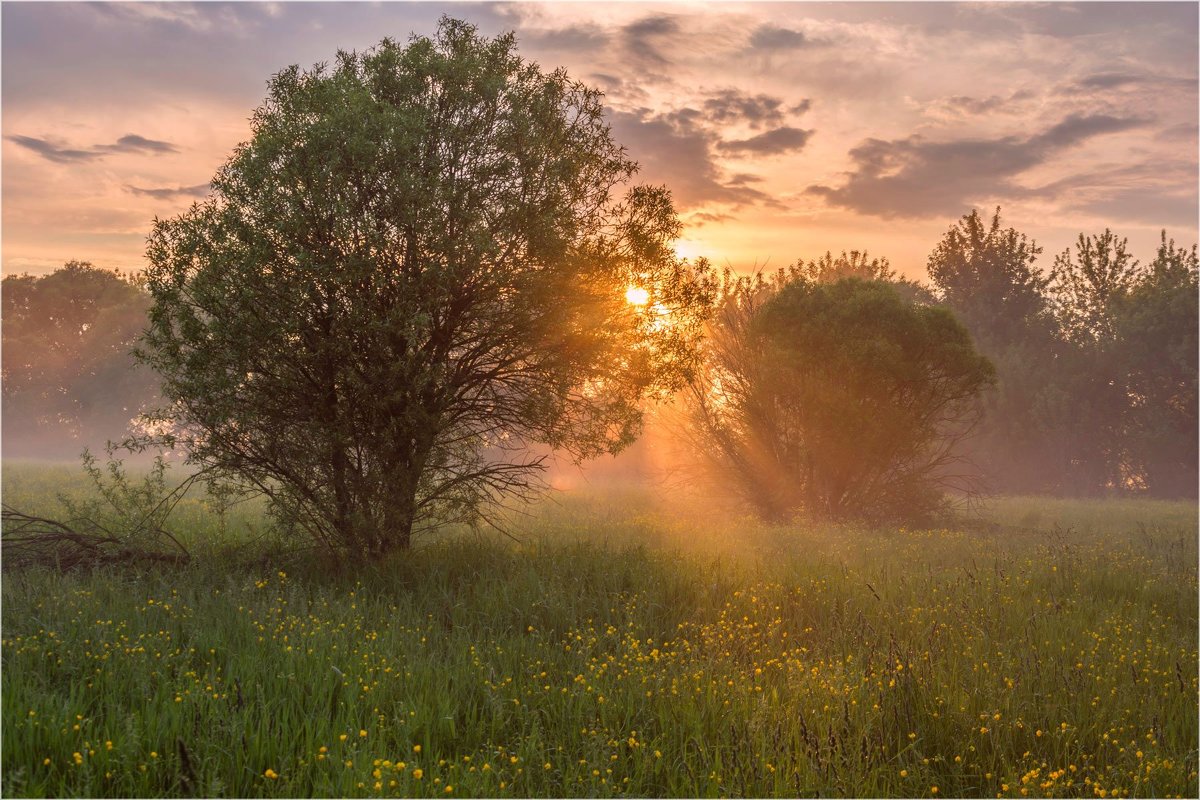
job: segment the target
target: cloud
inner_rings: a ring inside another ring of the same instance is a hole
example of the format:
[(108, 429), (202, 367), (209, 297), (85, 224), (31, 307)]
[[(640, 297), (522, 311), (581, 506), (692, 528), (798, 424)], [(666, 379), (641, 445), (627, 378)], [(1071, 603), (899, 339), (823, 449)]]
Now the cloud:
[(1117, 132), (1145, 125), (1147, 120), (1135, 118), (1121, 118), (1103, 114), (1094, 115), (1071, 115), (1042, 134), (1032, 137), (1028, 141), (1034, 148), (1050, 150), (1067, 147), (1101, 134)]
[(46, 159), (56, 163), (80, 163), (96, 160), (114, 153), (124, 154), (137, 153), (159, 154), (179, 152), (178, 148), (168, 142), (149, 139), (135, 134), (128, 134), (118, 139), (116, 143), (94, 145), (87, 149), (77, 149), (57, 144), (48, 139), (17, 135), (7, 136), (9, 140), (36, 153)]
[(1106, 191), (1084, 201), (1067, 205), (1071, 211), (1086, 213), (1103, 220), (1117, 220), (1159, 227), (1171, 227), (1194, 228), (1200, 208), (1193, 186), (1173, 191), (1165, 191), (1152, 187), (1129, 187)]
[(769, 195), (749, 185), (752, 181), (751, 176), (739, 175), (729, 179), (714, 157), (714, 150), (720, 138), (699, 124), (702, 115), (693, 108), (663, 114), (642, 108), (629, 112), (609, 110), (609, 119), (615, 138), (627, 147), (631, 157), (641, 165), (640, 180), (666, 184), (671, 190), (678, 207), (686, 212), (709, 204), (721, 204), (736, 207), (757, 204), (777, 207), (778, 203)]
[(1009, 136), (991, 139), (964, 139), (949, 141), (929, 141), (917, 134), (901, 140), (868, 139), (849, 152), (855, 167), (841, 187), (809, 186), (805, 194), (824, 198), (828, 204), (879, 217), (925, 217), (959, 213), (979, 199), (1017, 196), (1030, 193), (1012, 181), (1022, 173), (1047, 161), (1051, 156), (1094, 137), (1147, 125), (1145, 120), (1104, 115), (1072, 115), (1039, 134), (1024, 138)]
[(725, 213), (713, 212), (696, 212), (687, 216), (685, 221), (688, 226), (697, 228), (702, 227), (707, 224), (716, 224), (734, 219), (733, 215)]
[(726, 183), (728, 185), (744, 185), (752, 183), (760, 183), (764, 181), (763, 177), (752, 174), (746, 173), (737, 173), (730, 177)]
[(7, 139), (36, 153), (46, 159), (58, 163), (76, 163), (90, 161), (104, 156), (104, 152), (97, 152), (93, 150), (79, 150), (57, 145), (46, 139), (42, 139), (20, 135), (9, 135)]
[(592, 52), (608, 47), (611, 41), (609, 33), (595, 24), (575, 24), (561, 28), (520, 30), (518, 37), (521, 45), (528, 45), (535, 48), (551, 52), (569, 52), (577, 55), (586, 52)]
[(723, 89), (712, 93), (704, 100), (701, 106), (711, 121), (723, 124), (743, 122), (756, 129), (769, 125), (777, 125), (783, 122), (785, 110), (795, 113), (801, 113), (809, 108), (809, 101), (805, 101), (789, 109), (785, 109), (784, 99), (764, 94), (752, 94), (733, 89)]
[(99, 3), (93, 13), (102, 20), (107, 17), (110, 24), (135, 25), (175, 34), (180, 31), (195, 35), (249, 37), (266, 22), (280, 17), (283, 11), (279, 3), (154, 2), (150, 3)]
[(976, 115), (986, 114), (994, 111), (1007, 110), (1018, 102), (1032, 98), (1034, 94), (1027, 90), (1020, 90), (1006, 97), (995, 95), (984, 98), (976, 98), (965, 96), (953, 96), (944, 101), (947, 107), (967, 114)]
[(1166, 160), (1154, 159), (1132, 164), (1102, 164), (1092, 169), (1066, 177), (1030, 191), (1030, 195), (1056, 199), (1065, 210), (1109, 220), (1155, 225), (1194, 225), (1197, 212), (1197, 199), (1195, 187), (1195, 163), (1184, 159)]
[(1072, 80), (1057, 88), (1057, 94), (1070, 95), (1093, 95), (1110, 93), (1115, 90), (1130, 88), (1136, 89), (1152, 87), (1171, 87), (1195, 92), (1197, 85), (1197, 78), (1183, 78), (1140, 72), (1105, 71), (1090, 74)]
[(994, 13), (1006, 15), (1030, 33), (1067, 40), (1077, 37), (1088, 37), (1157, 26), (1168, 31), (1184, 34), (1194, 42), (1197, 23), (1197, 6), (1192, 3), (1051, 3), (1022, 6), (1018, 4), (998, 4), (986, 8)]
[(178, 148), (168, 142), (149, 139), (135, 134), (129, 134), (119, 138), (115, 144), (107, 145), (96, 145), (95, 149), (100, 151), (122, 153), (175, 153), (179, 152)]
[(627, 53), (636, 62), (662, 67), (670, 65), (672, 61), (663, 54), (661, 46), (664, 39), (668, 39), (681, 32), (679, 23), (674, 16), (658, 14), (641, 18), (625, 25), (619, 30), (623, 47)]
[(1185, 122), (1164, 129), (1155, 134), (1155, 139), (1162, 141), (1173, 142), (1177, 141), (1194, 142), (1200, 133), (1200, 127), (1194, 122)]
[(126, 184), (125, 189), (135, 195), (150, 197), (157, 199), (168, 199), (182, 197), (189, 197), (202, 198), (207, 196), (211, 190), (210, 184), (206, 183), (194, 186), (173, 188), (141, 188)]
[(721, 142), (718, 147), (721, 151), (734, 155), (774, 155), (801, 150), (815, 131), (784, 126), (746, 139)]
[(777, 26), (771, 23), (767, 23), (756, 27), (749, 40), (750, 49), (761, 50), (788, 50), (797, 49), (812, 44), (803, 32)]

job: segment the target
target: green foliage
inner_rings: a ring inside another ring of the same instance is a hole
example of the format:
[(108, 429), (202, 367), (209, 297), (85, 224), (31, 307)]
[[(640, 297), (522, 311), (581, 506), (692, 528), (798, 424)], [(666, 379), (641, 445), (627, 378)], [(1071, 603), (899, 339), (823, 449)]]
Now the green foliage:
[(771, 526), (717, 513), (703, 503), (661, 507), (644, 495), (577, 497), (529, 509), (517, 525), (524, 544), (468, 538), (429, 543), (382, 567), (337, 574), (318, 561), (306, 569), (244, 569), (196, 564), (169, 575), (125, 571), (7, 576), (3, 585), (2, 789), (5, 796), (474, 797), (928, 796), (964, 797), (1197, 795), (1197, 544), (1194, 503), (1012, 499), (997, 503), (977, 530)]
[(926, 287), (915, 281), (899, 277), (886, 258), (871, 258), (866, 251), (851, 250), (848, 254), (845, 250), (836, 258), (829, 252), (815, 260), (795, 263), (795, 273), (814, 283), (832, 283), (845, 278), (855, 278), (867, 281), (878, 281), (888, 283), (906, 299), (915, 303), (928, 304), (933, 301), (933, 297)]
[(73, 261), (43, 277), (22, 275), (3, 278), (3, 373), (4, 449), (6, 457), (60, 457), (76, 455), (83, 446), (123, 437), (130, 420), (156, 400), (156, 378), (150, 370), (137, 369), (129, 352), (145, 324), (150, 297), (129, 278), (119, 273), (100, 269), (85, 262)]
[(987, 224), (975, 209), (945, 234), (928, 259), (927, 268), (930, 279), (944, 302), (954, 310), (987, 353), (1038, 335), (1046, 317), (1047, 307), (1044, 291), (1049, 281), (1033, 266), (1042, 249), (1013, 228), (1002, 228), (999, 207)]
[(1072, 453), (1064, 444), (1073, 425), (1071, 403), (1061, 385), (1060, 341), (1046, 292), (1050, 279), (1039, 272), (1035, 262), (1042, 249), (1014, 228), (1004, 228), (998, 208), (988, 224), (976, 210), (965, 216), (945, 234), (928, 259), (928, 273), (939, 298), (965, 323), (980, 351), (992, 361), (997, 371), (996, 386), (984, 395), (984, 415), (976, 435), (964, 445), (966, 454), (981, 468), (990, 487), (1003, 491), (1063, 491), (1075, 469), (1071, 463)]
[(116, 446), (109, 443), (105, 467), (101, 467), (95, 456), (85, 449), (82, 456), (83, 468), (93, 490), (79, 498), (58, 491), (57, 500), (64, 513), (51, 519), (6, 502), (3, 508), (3, 560), (6, 571), (38, 566), (68, 569), (115, 563), (157, 562), (183, 564), (191, 557), (187, 549), (169, 529), (170, 514), (198, 476), (193, 476), (175, 487), (167, 481), (168, 465), (162, 454), (155, 459), (152, 467), (139, 479), (130, 478), (123, 462), (115, 456)]
[(803, 511), (818, 517), (884, 519), (923, 517), (940, 507), (945, 489), (970, 489), (969, 474), (953, 448), (975, 423), (979, 393), (994, 379), (990, 362), (977, 354), (965, 329), (943, 308), (914, 306), (886, 283), (849, 278), (826, 284), (794, 279), (735, 284), (715, 322), (708, 371), (698, 376), (689, 393), (690, 432), (697, 450), (706, 457), (718, 483), (735, 491), (762, 516), (779, 519)]
[(1048, 277), (1039, 275), (1034, 263), (1041, 249), (1013, 229), (1001, 229), (998, 210), (988, 229), (974, 211), (949, 232), (930, 257), (929, 272), (942, 300), (964, 320), (982, 351), (997, 365), (998, 387), (986, 397), (986, 413), (978, 435), (969, 445), (970, 456), (983, 466), (994, 487), (1003, 491), (1032, 491), (1087, 495), (1118, 491), (1145, 491), (1166, 496), (1196, 496), (1196, 365), (1194, 256), (1164, 240), (1152, 265), (1141, 269), (1121, 238), (1108, 229), (1097, 236), (1080, 235), (1076, 248), (1059, 254)]
[(1119, 238), (1108, 228), (1096, 237), (1079, 235), (1074, 256), (1068, 248), (1056, 257), (1050, 278), (1049, 290), (1054, 299), (1054, 309), (1062, 329), (1068, 338), (1086, 345), (1106, 345), (1114, 337), (1113, 320), (1116, 306), (1132, 287), (1138, 275), (1138, 263), (1126, 249), (1128, 240)]
[(1137, 475), (1146, 488), (1165, 496), (1196, 496), (1198, 451), (1197, 402), (1198, 351), (1197, 331), (1200, 326), (1197, 249), (1176, 248), (1163, 232), (1158, 254), (1143, 276), (1115, 302), (1113, 321), (1116, 360), (1120, 364), (1129, 399), (1122, 431), (1130, 474)]
[[(157, 221), (148, 246), (148, 285), (155, 301), (141, 356), (162, 374), (178, 436), (194, 462), (232, 474), (267, 494), (287, 528), (336, 550), (375, 555), (408, 545), (413, 531), (441, 522), (474, 519), (489, 500), (533, 489), (542, 463), (527, 448), (542, 443), (583, 458), (620, 451), (640, 432), (642, 399), (667, 395), (689, 375), (710, 295), (705, 266), (679, 262), (670, 245), (681, 230), (666, 189), (635, 186), (620, 194), (637, 168), (610, 135), (599, 92), (519, 58), (511, 34), (487, 41), (466, 23), (444, 18), (434, 39), (415, 37), (406, 48), (386, 39), (367, 53), (339, 53), (333, 68), (286, 69), (272, 78), (268, 97), (252, 118), (253, 138), (239, 147), (213, 180), (213, 197), (177, 218)], [(651, 293), (651, 311), (631, 307), (623, 296), (630, 283)]]

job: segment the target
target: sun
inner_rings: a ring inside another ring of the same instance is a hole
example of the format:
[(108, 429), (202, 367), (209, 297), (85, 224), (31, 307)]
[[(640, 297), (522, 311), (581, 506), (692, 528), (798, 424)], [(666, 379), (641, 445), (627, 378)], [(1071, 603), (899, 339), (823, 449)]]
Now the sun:
[(632, 285), (627, 288), (625, 295), (625, 299), (630, 305), (639, 306), (646, 306), (649, 302), (649, 292), (644, 288)]

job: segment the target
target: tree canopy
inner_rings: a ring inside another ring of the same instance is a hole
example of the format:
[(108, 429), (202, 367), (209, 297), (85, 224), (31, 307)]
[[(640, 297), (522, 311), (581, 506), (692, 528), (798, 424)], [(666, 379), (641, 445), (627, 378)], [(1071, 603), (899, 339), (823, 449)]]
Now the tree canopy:
[(127, 276), (80, 261), (72, 261), (46, 276), (14, 275), (3, 278), (3, 398), (5, 455), (43, 458), (74, 456), (86, 445), (94, 447), (125, 436), (131, 419), (155, 402), (157, 377), (150, 370), (137, 369), (129, 352), (144, 326), (151, 298)]
[(781, 519), (800, 512), (833, 519), (922, 518), (940, 506), (946, 488), (969, 488), (969, 471), (962, 468), (953, 446), (977, 419), (979, 393), (994, 378), (991, 364), (976, 352), (967, 332), (945, 308), (915, 305), (886, 282), (846, 278), (823, 284), (782, 274), (772, 281), (743, 279), (728, 286), (712, 323), (708, 368), (692, 382), (688, 396), (689, 433), (718, 485), (733, 491), (762, 516)]
[[(542, 463), (527, 448), (541, 442), (581, 458), (620, 451), (638, 435), (644, 397), (666, 396), (694, 369), (697, 340), (712, 297), (706, 266), (679, 261), (670, 245), (681, 229), (666, 189), (629, 184), (637, 168), (610, 134), (600, 92), (519, 58), (512, 35), (483, 39), (471, 25), (444, 17), (434, 38), (414, 37), (406, 47), (386, 39), (366, 53), (340, 52), (333, 67), (287, 68), (272, 78), (267, 99), (252, 117), (252, 140), (240, 145), (212, 181), (213, 196), (177, 218), (156, 221), (148, 246), (148, 285), (154, 300), (141, 357), (162, 373), (172, 416), (195, 461), (229, 473), (269, 495), (280, 518), (330, 547), (372, 555), (407, 546), (415, 526), (474, 517), (488, 500), (530, 488)], [(646, 291), (645, 304), (627, 302), (630, 286)]]
[(1135, 477), (1140, 488), (1168, 496), (1196, 496), (1199, 441), (1197, 396), (1200, 313), (1198, 309), (1200, 262), (1195, 244), (1190, 250), (1175, 246), (1163, 231), (1160, 248), (1145, 272), (1115, 301), (1112, 316), (1114, 358), (1121, 367), (1126, 395), (1123, 431), (1128, 474)]

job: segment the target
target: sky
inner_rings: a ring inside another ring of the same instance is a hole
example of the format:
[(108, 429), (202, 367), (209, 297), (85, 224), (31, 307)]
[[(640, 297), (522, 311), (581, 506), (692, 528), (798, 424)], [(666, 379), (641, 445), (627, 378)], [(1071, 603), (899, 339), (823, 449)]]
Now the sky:
[(668, 185), (685, 226), (677, 251), (741, 270), (785, 265), (830, 251), (868, 250), (911, 278), (923, 278), (928, 253), (962, 214), (1002, 206), (1002, 219), (1039, 242), (1043, 269), (1081, 234), (1113, 228), (1143, 261), (1152, 259), (1161, 229), (1188, 246), (1197, 240), (1197, 3), (688, 3), (350, 3), (4, 3), (0, 5), (2, 89), (2, 267), (4, 274), (47, 273), (73, 258), (127, 271), (143, 268), (145, 238), (155, 217), (171, 217), (207, 195), (209, 178), (249, 134), (249, 116), (265, 96), (268, 77), (288, 65), (330, 61), (339, 49), (367, 49), (382, 38), (432, 33), (441, 14), (467, 19), (488, 36), (514, 30), (522, 56), (603, 89), (614, 135), (642, 166), (638, 181)]

